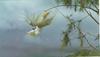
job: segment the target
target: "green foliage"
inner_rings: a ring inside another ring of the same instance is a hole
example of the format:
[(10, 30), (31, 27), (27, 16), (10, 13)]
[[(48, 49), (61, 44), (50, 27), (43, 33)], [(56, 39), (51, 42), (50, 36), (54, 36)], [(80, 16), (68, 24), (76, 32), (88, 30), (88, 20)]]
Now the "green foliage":
[[(53, 18), (53, 15), (52, 17), (48, 16), (50, 15), (50, 12), (48, 12), (49, 10), (60, 6), (60, 5), (59, 4), (63, 4), (61, 6), (65, 6), (73, 8), (74, 7), (76, 12), (77, 9), (84, 10), (87, 12), (88, 16), (89, 16), (98, 24), (99, 24), (96, 20), (91, 14), (91, 13), (88, 12), (87, 9), (88, 8), (92, 10), (97, 13), (98, 13), (98, 6), (97, 8), (98, 4), (97, 2), (98, 0), (97, 1), (93, 0), (56, 0), (57, 4), (58, 2), (58, 6), (48, 9), (44, 12), (38, 16), (36, 16), (38, 17), (34, 16), (30, 19), (34, 19), (29, 21), (31, 22), (29, 24), (32, 26), (39, 26), (37, 27), (42, 28), (46, 26), (50, 25), (51, 22)], [(64, 47), (68, 46), (69, 42), (70, 42), (70, 38), (69, 34), (74, 30), (76, 30), (78, 33), (78, 39), (80, 39), (80, 47), (83, 47), (83, 44), (84, 40), (83, 42), (84, 39), (88, 42), (89, 46), (94, 48), (88, 41), (86, 38), (86, 34), (85, 36), (82, 30), (81, 31), (80, 23), (81, 23), (83, 19), (75, 21), (76, 20), (69, 18), (72, 16), (66, 16), (68, 17), (64, 16), (64, 14), (60, 12), (63, 17), (66, 17), (64, 18), (68, 20), (68, 22), (69, 22), (67, 26), (66, 31), (63, 32), (63, 38), (61, 47), (63, 48)]]
[(70, 40), (68, 33), (64, 32), (62, 33), (64, 34), (61, 46), (61, 48), (63, 48), (67, 46), (68, 46), (68, 44)]
[[(98, 25), (99, 23), (96, 18), (93, 17), (93, 16), (87, 9), (94, 11), (98, 16), (99, 11), (98, 6), (99, 5), (98, 2), (100, 0), (54, 0), (56, 1), (58, 5), (46, 10), (46, 11), (38, 16), (33, 16), (30, 18), (28, 18), (30, 22), (28, 23), (32, 26), (39, 26), (37, 27), (42, 28), (46, 26), (50, 25), (51, 22), (54, 17), (55, 16), (49, 16), (50, 14), (50, 12), (47, 12), (51, 9), (56, 8), (57, 9), (56, 7), (59, 7), (64, 6), (68, 8), (70, 7), (70, 8), (75, 10), (75, 11), (79, 10), (77, 11), (82, 11), (87, 13), (89, 17), (90, 16), (92, 20), (93, 18), (93, 22), (94, 20)], [(71, 39), (69, 38), (72, 38), (68, 35), (72, 34), (70, 33), (76, 30), (76, 32), (74, 32), (79, 34), (77, 36), (79, 37), (75, 38), (80, 40), (80, 48), (83, 48), (84, 47), (83, 43), (84, 45), (84, 40), (86, 40), (87, 44), (94, 49), (96, 49), (88, 40), (86, 36), (87, 36), (86, 33), (83, 32), (81, 28), (81, 22), (86, 18), (83, 18), (79, 20), (72, 19), (71, 16), (67, 16), (67, 17), (61, 12), (59, 10), (58, 8), (58, 10), (59, 14), (60, 12), (62, 16), (67, 20), (68, 24), (67, 23), (67, 28), (64, 29), (66, 29), (63, 33), (63, 37), (62, 41), (61, 48), (67, 47), (70, 41), (71, 44)], [(83, 49), (79, 51), (72, 55), (70, 55), (75, 57), (78, 56), (83, 56), (96, 55), (100, 55), (100, 52), (98, 51), (92, 50), (88, 50), (84, 49), (83, 51)], [(99, 40), (99, 35), (97, 35), (95, 40)]]
[(100, 56), (100, 51), (94, 50), (82, 49), (78, 51), (73, 54), (68, 56), (69, 57), (74, 57), (87, 56)]
[[(87, 9), (89, 9), (95, 12), (95, 14), (96, 12), (98, 16), (99, 11), (98, 7), (99, 3), (98, 5), (99, 0), (54, 0), (57, 2), (58, 6), (54, 7), (53, 8), (59, 7), (64, 6), (68, 8), (69, 8), (69, 7), (73, 9), (73, 7), (75, 11), (79, 10), (77, 11), (83, 11), (87, 13), (89, 17), (90, 15), (91, 19), (93, 19), (98, 25), (99, 23)], [(63, 43), (67, 43), (66, 44), (67, 47), (69, 41), (70, 42), (69, 40), (70, 40), (69, 34), (74, 30), (72, 29), (77, 30), (78, 34), (78, 39), (80, 39), (80, 47), (83, 47), (83, 43), (84, 41), (83, 40), (85, 39), (87, 41), (88, 45), (94, 49), (95, 49), (94, 45), (93, 47), (92, 44), (90, 44), (87, 38), (86, 37), (86, 36), (81, 29), (80, 24), (82, 20), (73, 21), (75, 20), (70, 18), (72, 16), (69, 17), (64, 16), (64, 14), (60, 12), (61, 13), (63, 17), (65, 17), (65, 20), (66, 18), (69, 22), (70, 23), (66, 26), (68, 27), (64, 33), (63, 42)], [(99, 39), (99, 36), (97, 36), (96, 39)], [(65, 38), (69, 39), (67, 40)], [(64, 42), (64, 38), (65, 40), (65, 42)], [(78, 23), (78, 24), (77, 25), (77, 23)], [(67, 35), (68, 36), (66, 36), (66, 35)], [(51, 8), (51, 9), (52, 9), (52, 8)]]
[[(67, 16), (66, 19), (69, 20), (69, 23), (67, 24), (67, 27), (66, 30), (63, 32), (63, 35), (64, 37), (63, 37), (62, 46), (60, 46), (64, 48), (64, 47), (67, 47), (69, 43), (71, 44), (72, 42), (71, 42), (71, 39), (69, 35), (72, 35), (71, 32), (73, 32), (73, 31), (77, 31), (75, 32), (76, 35), (78, 33), (77, 37), (78, 36), (78, 38), (76, 38), (76, 39), (79, 39), (80, 40), (80, 48), (83, 48), (84, 47), (83, 44), (84, 44), (84, 40), (86, 40), (89, 46), (94, 49), (96, 49), (96, 47), (95, 47), (88, 41), (87, 36), (88, 34), (86, 35), (86, 33), (83, 33), (82, 29), (81, 29), (81, 23), (84, 20), (84, 18), (80, 19), (80, 20), (77, 20), (75, 21), (74, 19), (71, 19), (71, 16)], [(65, 39), (65, 38), (67, 38)], [(75, 38), (74, 39), (75, 39)]]
[(82, 31), (81, 28), (80, 24), (82, 20), (80, 20), (79, 19), (77, 28), (78, 30), (78, 34), (80, 41), (80, 47), (83, 47), (83, 40), (85, 36)]
[[(58, 5), (63, 4), (65, 6), (72, 8), (74, 7), (75, 11), (78, 9), (82, 10), (81, 11), (87, 8), (92, 10), (96, 12), (97, 13), (99, 13), (98, 7), (99, 5), (98, 1), (99, 3), (99, 0), (54, 0), (56, 1)], [(95, 8), (95, 9), (94, 10), (94, 8)]]
[(66, 5), (72, 4), (72, 0), (56, 0), (57, 3), (62, 3)]
[(63, 48), (67, 46), (68, 46), (69, 42), (70, 42), (70, 38), (69, 35), (73, 30), (75, 28), (75, 24), (74, 26), (75, 23), (74, 20), (70, 19), (70, 17), (65, 17), (67, 18), (69, 18), (67, 19), (71, 22), (67, 25), (69, 27), (66, 29), (67, 30), (63, 32), (63, 38), (61, 47)]

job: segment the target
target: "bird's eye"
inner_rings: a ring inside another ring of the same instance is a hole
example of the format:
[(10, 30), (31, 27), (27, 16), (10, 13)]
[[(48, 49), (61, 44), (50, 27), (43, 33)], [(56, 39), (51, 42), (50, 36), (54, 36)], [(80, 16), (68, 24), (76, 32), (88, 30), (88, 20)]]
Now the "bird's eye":
[(32, 27), (33, 30), (37, 29), (35, 28), (37, 27)]

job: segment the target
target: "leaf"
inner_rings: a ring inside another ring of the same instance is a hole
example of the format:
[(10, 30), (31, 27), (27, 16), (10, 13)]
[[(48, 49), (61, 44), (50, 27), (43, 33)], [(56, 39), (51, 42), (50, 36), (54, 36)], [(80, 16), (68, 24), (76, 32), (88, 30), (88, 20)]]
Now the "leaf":
[(67, 46), (68, 46), (69, 41), (69, 37), (67, 33), (64, 33), (64, 36), (62, 41), (61, 48), (63, 48)]
[(98, 33), (95, 40), (99, 40), (100, 38), (99, 37), (100, 35)]
[(76, 13), (77, 7), (77, 1), (75, 1), (75, 6), (74, 9)]
[(55, 0), (57, 4), (63, 3), (62, 2), (62, 0)]
[(73, 0), (64, 0), (64, 4), (67, 5), (71, 5), (72, 1)]
[(80, 47), (83, 47), (83, 35), (80, 31), (79, 37), (80, 41)]
[(85, 36), (81, 30), (81, 29), (80, 25), (81, 21), (78, 21), (78, 26), (77, 27), (79, 36), (80, 42), (80, 47), (83, 47), (83, 39)]

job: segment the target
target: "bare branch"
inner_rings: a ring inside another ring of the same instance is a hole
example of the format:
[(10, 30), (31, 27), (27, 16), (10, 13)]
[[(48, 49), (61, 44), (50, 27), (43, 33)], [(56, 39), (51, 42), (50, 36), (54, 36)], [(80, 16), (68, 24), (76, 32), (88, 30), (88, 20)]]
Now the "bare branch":
[(85, 8), (86, 13), (98, 24), (99, 26), (99, 22), (88, 12)]
[[(76, 7), (76, 6), (80, 7), (80, 5), (59, 5), (52, 7), (46, 10), (46, 11), (59, 7), (69, 6)], [(90, 9), (97, 13), (98, 13), (98, 11), (90, 7), (83, 7), (89, 9)]]

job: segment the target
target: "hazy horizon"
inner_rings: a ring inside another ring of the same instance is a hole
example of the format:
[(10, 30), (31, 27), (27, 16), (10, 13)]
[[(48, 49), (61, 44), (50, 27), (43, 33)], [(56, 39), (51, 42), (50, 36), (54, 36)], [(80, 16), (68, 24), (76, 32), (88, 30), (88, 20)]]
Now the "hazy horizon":
[[(39, 36), (33, 38), (27, 35), (26, 33), (31, 30), (31, 28), (27, 23), (25, 20), (25, 15), (28, 14), (30, 15), (34, 13), (39, 14), (37, 13), (43, 12), (43, 10), (47, 9), (53, 6), (52, 4), (49, 4), (53, 1), (45, 0), (47, 1), (43, 0), (28, 0), (30, 1), (24, 0), (3, 0), (1, 1), (0, 2), (0, 57), (32, 57), (36, 56), (40, 57), (44, 55), (45, 57), (48, 56), (61, 56), (59, 55), (63, 56), (61, 54), (66, 55), (66, 51), (65, 51), (60, 54), (60, 51), (59, 49), (60, 47), (62, 35), (62, 31), (66, 28), (66, 25), (67, 23), (65, 19), (61, 19), (64, 17), (59, 14), (59, 13), (55, 11), (56, 9), (53, 10), (54, 13), (56, 13), (56, 16), (51, 25), (44, 28), (41, 32)], [(89, 18), (91, 17), (87, 17), (82, 24), (83, 31), (86, 32), (86, 31), (91, 32), (94, 34), (98, 33), (98, 25), (96, 25), (94, 21)], [(75, 10), (67, 9), (66, 11), (66, 8), (63, 7), (59, 8), (61, 12), (62, 12), (67, 15), (71, 15), (69, 14), (73, 13), (73, 17), (71, 17), (77, 19), (75, 20), (82, 18), (86, 16), (86, 14), (85, 13), (77, 12), (73, 11)], [(78, 49), (79, 45), (77, 44), (79, 44), (78, 40), (74, 40), (72, 46), (73, 44), (73, 49), (69, 47), (68, 48), (73, 50), (74, 52), (74, 48), (77, 49)], [(98, 18), (94, 12), (91, 13), (95, 15), (94, 16), (98, 19)], [(93, 40), (93, 37), (91, 37), (90, 40)], [(96, 46), (97, 44), (98, 46), (98, 42), (97, 42), (93, 43), (93, 44), (97, 43)], [(56, 51), (54, 50), (57, 49)], [(68, 52), (70, 53), (69, 50)], [(46, 52), (45, 50), (46, 48)], [(47, 51), (47, 55), (46, 53)], [(64, 10), (61, 10), (62, 9)], [(63, 12), (64, 11), (66, 12)]]

